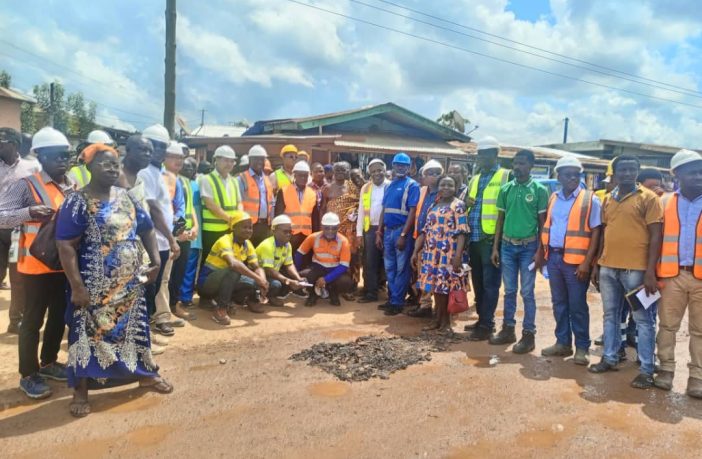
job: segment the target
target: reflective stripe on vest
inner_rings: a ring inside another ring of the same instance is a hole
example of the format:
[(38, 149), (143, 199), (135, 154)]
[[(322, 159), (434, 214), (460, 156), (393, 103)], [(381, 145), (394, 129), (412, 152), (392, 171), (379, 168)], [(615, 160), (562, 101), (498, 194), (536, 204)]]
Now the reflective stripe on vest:
[[(229, 196), (226, 192), (227, 188), (217, 173), (214, 171), (206, 176), (210, 183), (213, 191), (213, 199), (220, 208), (229, 215), (232, 216), (237, 208), (238, 198), (237, 200), (238, 188), (235, 183), (232, 187), (234, 196)], [(229, 230), (228, 221), (223, 220), (213, 213), (205, 206), (203, 206), (203, 218), (202, 225), (203, 231), (219, 232)], [(233, 180), (230, 176), (225, 180)]]
[[(370, 217), (372, 197), (372, 193), (374, 185), (372, 181), (367, 182), (369, 183), (364, 184), (361, 190), (362, 204), (364, 212), (364, 221), (363, 226), (365, 233), (370, 229), (371, 223)], [(387, 186), (387, 182), (383, 182), (383, 190), (386, 190)]]
[(184, 191), (185, 209), (186, 230), (192, 229), (193, 225), (193, 196), (192, 187), (189, 179), (180, 175), (178, 178), (180, 181)]
[[(30, 254), (29, 248), (35, 239), (38, 232), (41, 226), (41, 222), (34, 222), (30, 221), (23, 224), (18, 247), (18, 261), (17, 268), (18, 272), (25, 274), (35, 275), (59, 272), (50, 269), (40, 261)], [(35, 201), (37, 205), (44, 205), (56, 210), (60, 207), (64, 200), (64, 195), (60, 187), (52, 182), (48, 185), (44, 183), (40, 172), (24, 178), (28, 185)]]
[(282, 189), (286, 186), (292, 184), (291, 180), (290, 179), (281, 167), (275, 171), (275, 172), (277, 187), (278, 190)]
[(417, 209), (415, 214), (414, 235), (415, 240), (417, 239), (419, 234), (418, 230), (419, 218), (426, 196), (428, 192), (428, 186), (421, 186), (418, 204), (416, 209)]
[(283, 188), (283, 197), (285, 205), (285, 213), (292, 221), (292, 234), (303, 234), (307, 236), (312, 233), (312, 213), (317, 203), (316, 192), (309, 187), (305, 187), (303, 194), (303, 198), (302, 203), (300, 203), (297, 190), (297, 186), (294, 183)]
[(91, 179), (91, 173), (87, 169), (86, 165), (82, 164), (72, 167), (69, 173), (77, 184), (78, 189), (85, 187), (89, 183)]
[[(509, 171), (505, 169), (499, 168), (492, 177), (488, 184), (483, 191), (481, 209), (481, 214), (482, 230), (484, 234), (490, 235), (494, 235), (496, 231), (496, 227), (498, 212), (496, 204), (500, 189), (503, 186), (507, 183), (509, 176)], [(477, 199), (479, 180), (480, 182), (480, 173), (471, 180), (469, 196), (474, 202)]]
[[(678, 213), (678, 201), (679, 197), (677, 193), (671, 193), (663, 196), (662, 200), (664, 208), (663, 235), (663, 240), (661, 250), (661, 255), (657, 267), (657, 276), (661, 278), (667, 278), (676, 277), (679, 273), (679, 269), (680, 262), (679, 255), (680, 221)], [(694, 252), (694, 259), (693, 274), (695, 278), (702, 279), (702, 213), (698, 218), (696, 229), (696, 236)]]
[[(239, 176), (238, 180), (243, 189), (241, 194), (243, 209), (252, 217), (252, 223), (257, 223), (260, 212), (260, 192), (257, 181), (253, 178), (248, 169)], [(266, 200), (268, 208), (267, 216), (270, 218), (272, 211), (273, 195), (272, 186), (268, 178), (263, 174), (264, 185), (266, 189)]]
[(406, 216), (409, 215), (409, 211), (407, 209), (407, 202), (409, 190), (412, 181), (408, 178), (406, 182), (403, 194), (401, 200), (401, 208), (399, 209), (392, 208), (386, 207), (384, 209), (384, 214), (397, 214)]
[(348, 266), (348, 264), (340, 261), (340, 255), (342, 246), (342, 242), (337, 235), (336, 245), (332, 248), (332, 252), (321, 252), (321, 239), (323, 236), (321, 232), (316, 234), (313, 250), (313, 262), (321, 265), (327, 268), (334, 268), (340, 265)]
[[(578, 265), (585, 261), (592, 234), (592, 230), (589, 224), (594, 193), (591, 190), (581, 190), (571, 208), (568, 219), (564, 244), (564, 254), (563, 258), (565, 263)], [(553, 193), (549, 200), (548, 210), (546, 220), (541, 235), (542, 245), (544, 249), (546, 258), (548, 258), (548, 249), (550, 241), (550, 230), (552, 222), (552, 209), (558, 199), (556, 193)]]

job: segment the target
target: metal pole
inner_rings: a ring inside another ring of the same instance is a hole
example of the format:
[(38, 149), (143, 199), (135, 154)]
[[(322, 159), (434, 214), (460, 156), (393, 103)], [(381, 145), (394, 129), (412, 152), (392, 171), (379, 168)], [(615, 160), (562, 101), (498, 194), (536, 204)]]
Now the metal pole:
[(176, 0), (167, 0), (166, 13), (166, 32), (165, 59), (164, 116), (164, 125), (169, 132), (172, 138), (174, 135), (175, 107), (175, 101), (176, 97), (175, 90), (176, 74), (175, 76), (176, 60)]
[(569, 119), (567, 116), (564, 120), (564, 127), (563, 140), (563, 144), (567, 144), (568, 132)]
[(204, 121), (205, 109), (202, 109), (201, 112), (201, 122), (200, 127), (203, 127), (204, 125)]
[(50, 87), (49, 112), (49, 125), (54, 128), (55, 94), (55, 85), (52, 81), (52, 83), (50, 83)]

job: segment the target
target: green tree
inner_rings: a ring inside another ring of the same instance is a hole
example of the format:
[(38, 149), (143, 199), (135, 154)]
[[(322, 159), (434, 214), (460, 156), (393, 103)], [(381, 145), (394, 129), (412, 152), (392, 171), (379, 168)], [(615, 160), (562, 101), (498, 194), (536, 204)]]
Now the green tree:
[(52, 108), (51, 101), (51, 93), (50, 84), (46, 83), (39, 85), (35, 85), (33, 89), (34, 96), (41, 111), (46, 114), (46, 120), (39, 122), (35, 117), (35, 125), (47, 125), (53, 111), (54, 127), (61, 132), (67, 132), (69, 115), (66, 109), (66, 104), (64, 96), (65, 92), (64, 86), (59, 81), (54, 81), (54, 102)]
[(6, 88), (10, 88), (12, 80), (12, 79), (10, 74), (4, 70), (3, 70), (1, 71), (0, 72), (0, 87)]
[(95, 120), (96, 112), (96, 104), (93, 102), (87, 102), (81, 92), (77, 92), (68, 96), (67, 103), (67, 108), (70, 114), (69, 123), (69, 134), (83, 139), (87, 137), (88, 133), (96, 128)]
[(33, 104), (27, 103), (25, 102), (21, 104), (21, 128), (22, 132), (31, 134), (33, 135), (37, 131), (35, 118), (36, 118)]

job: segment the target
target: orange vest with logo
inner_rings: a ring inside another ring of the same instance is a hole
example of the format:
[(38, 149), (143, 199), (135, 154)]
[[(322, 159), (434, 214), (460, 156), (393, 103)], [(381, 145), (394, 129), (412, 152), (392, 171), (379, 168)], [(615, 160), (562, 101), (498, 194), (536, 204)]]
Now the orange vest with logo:
[[(239, 181), (243, 178), (245, 187), (242, 197), (243, 209), (252, 217), (252, 223), (257, 223), (259, 214), (260, 202), (260, 191), (257, 182), (252, 176), (249, 170), (245, 170), (240, 176)], [(272, 212), (273, 194), (271, 183), (266, 175), (264, 173), (263, 178), (266, 192), (269, 220)]]
[[(664, 211), (663, 232), (663, 239), (660, 258), (657, 267), (657, 276), (661, 278), (668, 278), (675, 277), (679, 274), (680, 268), (679, 253), (680, 223), (678, 212), (678, 203), (679, 195), (674, 193), (663, 196)], [(694, 253), (694, 257), (693, 274), (695, 278), (702, 279), (702, 218), (698, 218), (696, 226), (696, 241)]]
[[(564, 262), (578, 265), (585, 261), (592, 235), (592, 230), (589, 223), (592, 206), (592, 201), (594, 194), (591, 190), (581, 190), (571, 208), (567, 226), (564, 247)], [(546, 258), (548, 258), (548, 253), (550, 238), (550, 231), (552, 214), (552, 210), (557, 198), (555, 192), (550, 198), (546, 220), (541, 235), (542, 244), (544, 249)]]
[(301, 203), (298, 196), (297, 187), (294, 183), (283, 187), (283, 197), (285, 204), (285, 214), (291, 218), (292, 222), (292, 234), (303, 234), (307, 236), (312, 233), (312, 213), (317, 203), (317, 196), (315, 191), (308, 187), (305, 187)]
[[(23, 224), (18, 246), (19, 250), (17, 269), (20, 273), (32, 275), (38, 275), (59, 272), (50, 269), (30, 253), (29, 249), (35, 238), (42, 224), (41, 222), (28, 221)], [(32, 192), (36, 205), (44, 205), (57, 211), (64, 201), (64, 196), (63, 192), (59, 186), (53, 182), (45, 184), (40, 173), (36, 173), (24, 179)]]

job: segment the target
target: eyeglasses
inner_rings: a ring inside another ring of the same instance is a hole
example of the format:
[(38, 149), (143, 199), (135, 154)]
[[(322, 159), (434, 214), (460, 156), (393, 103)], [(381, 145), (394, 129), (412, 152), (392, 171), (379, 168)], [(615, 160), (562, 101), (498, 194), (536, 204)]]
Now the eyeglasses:
[(430, 176), (434, 177), (442, 175), (440, 171), (425, 171), (423, 175), (426, 176)]
[(102, 169), (107, 170), (111, 169), (112, 170), (120, 170), (120, 163), (117, 161), (103, 160), (105, 161), (96, 162), (95, 164), (102, 168)]

